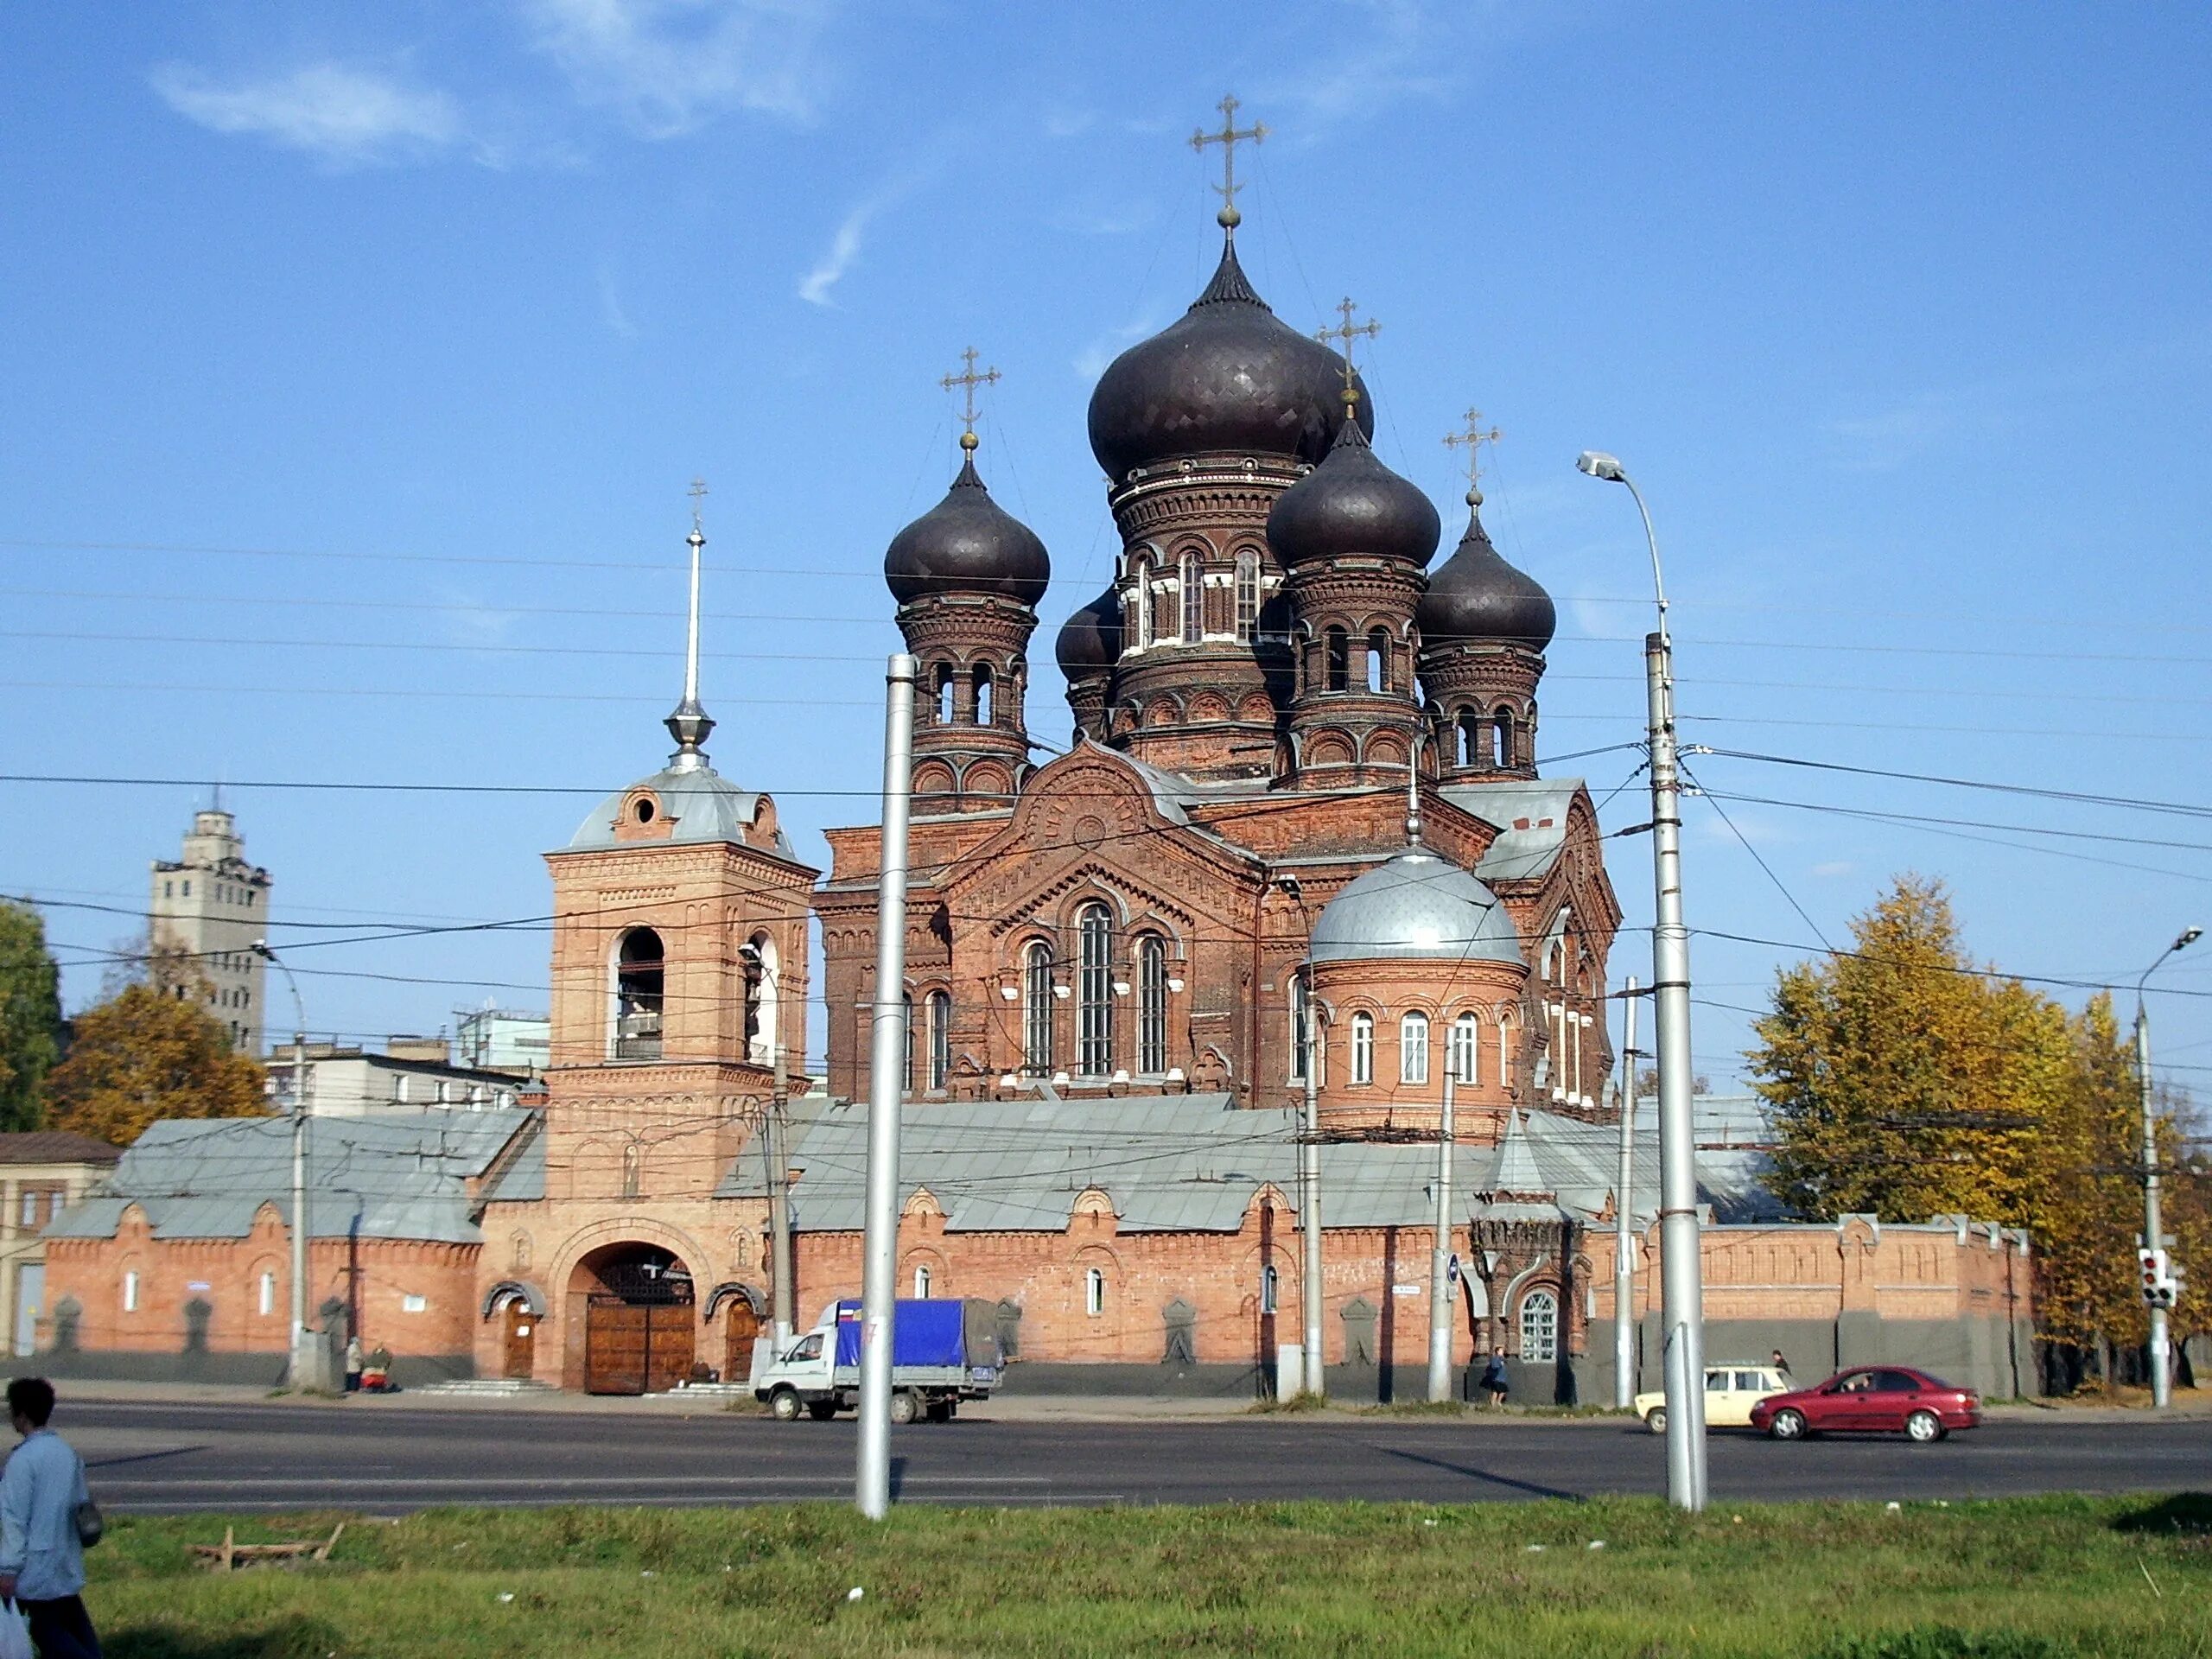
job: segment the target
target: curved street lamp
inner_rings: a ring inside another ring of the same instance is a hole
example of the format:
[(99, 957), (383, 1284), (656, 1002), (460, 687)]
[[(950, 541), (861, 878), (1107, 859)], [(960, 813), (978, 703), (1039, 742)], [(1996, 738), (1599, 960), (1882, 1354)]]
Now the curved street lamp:
[[(2145, 1211), (2143, 1249), (2163, 1251), (2160, 1179), (2158, 1166), (2147, 1012), (2144, 995), (2148, 979), (2169, 957), (2196, 942), (2202, 934), (2202, 927), (2190, 925), (2145, 969), (2137, 982), (2134, 1040), (2141, 1114), (2141, 1157)], [(2152, 1300), (2149, 1307), (2149, 1360), (2154, 1409), (2164, 1409), (2171, 1405), (2171, 1374), (2168, 1310), (2159, 1300)]]

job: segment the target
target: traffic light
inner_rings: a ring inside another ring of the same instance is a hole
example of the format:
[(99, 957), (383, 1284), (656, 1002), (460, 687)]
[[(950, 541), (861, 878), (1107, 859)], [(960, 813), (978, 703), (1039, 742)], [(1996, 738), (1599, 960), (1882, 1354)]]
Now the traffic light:
[(2144, 1248), (2139, 1249), (2139, 1279), (2141, 1294), (2147, 1305), (2153, 1307), (2170, 1308), (2175, 1305), (2179, 1293), (2179, 1277), (2171, 1268), (2165, 1250)]

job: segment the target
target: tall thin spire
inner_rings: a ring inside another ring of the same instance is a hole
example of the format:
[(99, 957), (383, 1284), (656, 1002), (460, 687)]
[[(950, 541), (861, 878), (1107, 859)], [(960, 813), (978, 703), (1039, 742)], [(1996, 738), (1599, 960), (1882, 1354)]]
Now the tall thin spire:
[(671, 770), (687, 771), (707, 768), (708, 758), (702, 747), (715, 723), (707, 715), (698, 698), (701, 556), (705, 542), (702, 522), (701, 502), (709, 491), (702, 480), (695, 479), (690, 491), (693, 505), (693, 524), (687, 540), (690, 550), (690, 585), (684, 683), (682, 701), (664, 723), (678, 746), (670, 762)]

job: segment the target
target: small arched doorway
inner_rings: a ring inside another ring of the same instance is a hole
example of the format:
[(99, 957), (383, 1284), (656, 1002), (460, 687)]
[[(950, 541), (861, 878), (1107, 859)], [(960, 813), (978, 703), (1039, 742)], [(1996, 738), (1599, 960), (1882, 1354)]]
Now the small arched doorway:
[(752, 1376), (753, 1354), (760, 1327), (759, 1317), (748, 1300), (741, 1296), (732, 1300), (725, 1313), (725, 1363), (721, 1377), (725, 1382), (740, 1383), (748, 1382)]
[(594, 1251), (577, 1265), (570, 1297), (584, 1303), (584, 1390), (594, 1394), (632, 1395), (663, 1391), (689, 1378), (694, 1363), (696, 1327), (693, 1279), (683, 1263), (667, 1249), (639, 1243), (624, 1243)]

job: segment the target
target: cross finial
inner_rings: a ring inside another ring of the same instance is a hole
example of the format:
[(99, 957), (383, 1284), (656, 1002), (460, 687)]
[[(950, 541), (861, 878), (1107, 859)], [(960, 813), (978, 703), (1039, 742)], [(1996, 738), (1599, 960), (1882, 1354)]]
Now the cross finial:
[(1240, 102), (1232, 95), (1225, 95), (1217, 106), (1224, 120), (1221, 131), (1209, 134), (1201, 129), (1194, 132), (1190, 143), (1202, 156), (1206, 146), (1218, 143), (1224, 148), (1224, 175), (1222, 183), (1212, 187), (1223, 198), (1223, 205), (1217, 215), (1218, 224), (1231, 235), (1242, 219), (1234, 200), (1240, 187), (1235, 180), (1234, 152), (1236, 143), (1248, 141), (1255, 144), (1262, 142), (1269, 130), (1258, 122), (1241, 131), (1235, 127), (1235, 112)]
[(702, 506), (702, 499), (709, 492), (702, 478), (694, 478), (688, 492), (692, 500), (693, 524), (691, 537), (703, 543)]
[(1494, 425), (1484, 430), (1482, 425), (1483, 416), (1478, 410), (1469, 408), (1463, 417), (1463, 427), (1460, 431), (1446, 435), (1442, 441), (1446, 447), (1456, 448), (1465, 446), (1467, 452), (1465, 459), (1469, 486), (1467, 499), (1471, 506), (1480, 506), (1483, 499), (1479, 486), (1479, 448), (1483, 444), (1497, 442), (1502, 437), (1502, 429)]
[(1325, 344), (1332, 340), (1342, 341), (1344, 391), (1341, 395), (1349, 412), (1357, 403), (1357, 396), (1353, 385), (1356, 371), (1352, 353), (1353, 342), (1360, 337), (1373, 338), (1380, 334), (1380, 323), (1371, 319), (1363, 323), (1354, 324), (1355, 302), (1348, 296), (1342, 300), (1337, 308), (1343, 320), (1338, 326), (1317, 330), (1315, 338)]
[(960, 374), (945, 374), (939, 384), (948, 391), (957, 386), (963, 388), (963, 418), (964, 430), (959, 443), (964, 451), (973, 452), (979, 445), (974, 428), (979, 411), (974, 400), (977, 386), (995, 384), (1001, 378), (1001, 372), (994, 366), (979, 374), (974, 367), (979, 354), (972, 346), (963, 351), (963, 370)]

